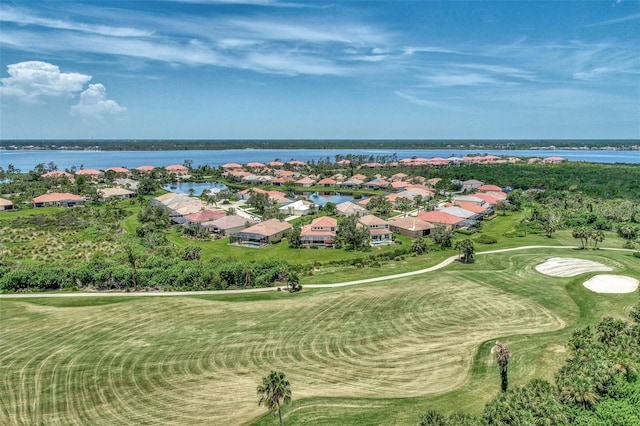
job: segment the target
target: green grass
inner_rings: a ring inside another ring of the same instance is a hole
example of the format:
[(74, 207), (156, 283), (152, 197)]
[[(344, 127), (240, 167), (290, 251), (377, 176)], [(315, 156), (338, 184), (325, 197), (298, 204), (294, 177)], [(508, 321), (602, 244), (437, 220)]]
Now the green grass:
[(513, 387), (536, 377), (550, 380), (564, 358), (564, 343), (574, 328), (590, 324), (607, 315), (623, 317), (638, 295), (597, 295), (580, 285), (592, 273), (573, 278), (546, 277), (533, 268), (550, 256), (583, 257), (615, 267), (615, 273), (640, 276), (640, 262), (624, 252), (561, 250), (537, 250), (478, 256), (474, 265), (454, 264), (438, 272), (382, 283), (346, 288), (307, 289), (298, 294), (275, 292), (236, 295), (132, 298), (90, 298), (0, 300), (0, 402), (0, 424), (246, 424), (276, 424), (278, 420), (257, 405), (256, 385), (272, 368), (284, 371), (292, 384), (294, 403), (284, 411), (285, 424), (414, 424), (421, 413), (431, 407), (448, 413), (461, 409), (479, 413), (484, 403), (499, 391), (499, 372), (488, 350), (496, 339), (504, 340), (514, 355), (510, 364), (510, 382)]

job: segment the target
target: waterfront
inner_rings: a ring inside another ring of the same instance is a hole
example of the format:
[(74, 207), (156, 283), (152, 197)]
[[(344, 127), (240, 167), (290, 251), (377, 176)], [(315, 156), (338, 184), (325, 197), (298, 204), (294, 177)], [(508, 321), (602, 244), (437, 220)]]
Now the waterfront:
[(277, 159), (284, 162), (292, 160), (304, 161), (335, 160), (336, 156), (359, 155), (375, 158), (385, 156), (389, 158), (395, 155), (398, 159), (416, 157), (430, 158), (439, 157), (444, 158), (483, 154), (524, 158), (534, 157), (543, 158), (554, 156), (563, 157), (570, 161), (579, 161), (599, 163), (625, 163), (640, 164), (640, 151), (592, 150), (478, 150), (433, 149), (417, 150), (365, 150), (309, 149), (291, 150), (269, 149), (232, 149), (228, 150), (130, 151), (20, 150), (0, 150), (0, 167), (6, 169), (10, 164), (23, 171), (31, 170), (39, 163), (47, 164), (52, 162), (61, 170), (73, 167), (104, 169), (116, 166), (134, 168), (143, 165), (162, 167), (173, 164), (181, 164), (186, 160), (192, 160), (194, 167), (205, 165), (216, 167), (229, 162), (247, 163), (252, 161), (267, 162)]

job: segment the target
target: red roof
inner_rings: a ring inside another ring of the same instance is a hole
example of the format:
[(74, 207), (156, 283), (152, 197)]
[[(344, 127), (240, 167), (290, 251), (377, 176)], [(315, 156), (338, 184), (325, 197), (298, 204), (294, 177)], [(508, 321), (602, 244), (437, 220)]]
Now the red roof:
[(170, 165), (165, 167), (166, 170), (172, 172), (170, 171), (177, 172), (187, 172), (188, 170), (188, 168), (182, 165)]
[(106, 170), (108, 171), (112, 171), (118, 173), (126, 173), (126, 174), (130, 173), (130, 170), (126, 168), (122, 167), (111, 167)]
[(426, 221), (432, 223), (436, 223), (452, 225), (456, 224), (464, 220), (463, 219), (453, 215), (444, 212), (434, 211), (430, 211), (426, 212), (420, 212), (417, 216), (418, 219)]
[(496, 185), (487, 184), (483, 185), (482, 185), (476, 189), (480, 192), (487, 192), (492, 191), (501, 192), (502, 190), (502, 188)]
[(193, 222), (203, 222), (216, 220), (226, 216), (226, 212), (223, 210), (203, 210), (184, 216), (188, 221)]
[(136, 170), (144, 172), (149, 172), (154, 170), (154, 166), (148, 165), (144, 165), (136, 168)]
[(93, 169), (80, 169), (82, 170), (78, 170), (74, 173), (77, 175), (81, 175), (98, 176), (103, 174), (103, 172), (99, 170)]

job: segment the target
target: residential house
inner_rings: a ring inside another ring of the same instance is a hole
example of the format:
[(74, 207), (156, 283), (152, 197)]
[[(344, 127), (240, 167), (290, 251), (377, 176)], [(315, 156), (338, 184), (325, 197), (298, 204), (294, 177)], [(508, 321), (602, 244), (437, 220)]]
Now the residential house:
[(165, 167), (165, 169), (168, 173), (172, 173), (181, 176), (187, 175), (189, 172), (189, 168), (183, 165), (170, 165)]
[(34, 207), (57, 206), (68, 207), (79, 206), (84, 205), (84, 200), (81, 196), (73, 194), (67, 193), (49, 193), (33, 198)]
[(292, 203), (283, 206), (278, 209), (286, 215), (293, 216), (302, 216), (311, 214), (317, 212), (318, 208), (314, 203), (306, 200), (299, 200)]
[(302, 187), (306, 188), (311, 187), (315, 184), (315, 180), (309, 177), (305, 177), (301, 179), (296, 181), (295, 184), (296, 187)]
[(335, 243), (338, 226), (337, 219), (326, 216), (322, 216), (313, 220), (311, 224), (303, 226), (301, 230), (300, 237), (302, 245), (306, 246), (327, 247), (332, 247)]
[(502, 192), (502, 188), (496, 185), (489, 184), (485, 184), (483, 185), (482, 185), (476, 189), (479, 192), (485, 192), (483, 193), (490, 192)]
[(93, 180), (97, 180), (98, 178), (104, 174), (102, 171), (94, 169), (80, 169), (82, 170), (77, 170), (75, 173), (76, 176), (86, 176)]
[(417, 218), (424, 221), (431, 223), (437, 226), (439, 225), (443, 226), (447, 229), (452, 230), (462, 225), (460, 225), (464, 220), (464, 219), (445, 212), (439, 211), (423, 211), (417, 214)]
[(463, 191), (467, 191), (474, 190), (478, 188), (483, 185), (484, 185), (484, 182), (478, 180), (472, 179), (464, 181), (461, 182)]
[(249, 226), (255, 224), (255, 221), (238, 215), (227, 215), (211, 221), (202, 222), (201, 226), (221, 235), (222, 236), (230, 236), (235, 235)]
[(331, 178), (323, 178), (325, 179), (321, 179), (317, 184), (322, 187), (328, 188), (332, 188), (336, 186), (337, 185), (337, 181)]
[(128, 169), (123, 167), (111, 167), (105, 170), (107, 171), (111, 171), (117, 174), (121, 174), (130, 175), (131, 173), (132, 172)]
[(377, 178), (363, 184), (362, 186), (367, 189), (383, 189), (388, 188), (389, 184), (387, 181), (381, 178)]
[(340, 187), (348, 189), (356, 189), (361, 187), (364, 182), (363, 180), (355, 178), (356, 177), (351, 177), (351, 178), (347, 180), (340, 183)]
[(74, 181), (74, 176), (70, 173), (63, 171), (51, 171), (41, 175), (42, 178), (49, 179), (58, 179), (65, 178), (70, 181)]
[(358, 218), (358, 223), (363, 226), (369, 229), (370, 235), (370, 240), (372, 245), (389, 244), (393, 243), (393, 233), (390, 229), (390, 225), (387, 221), (372, 215), (367, 215), (362, 217)]
[(216, 220), (226, 216), (226, 211), (219, 209), (204, 209), (184, 216), (184, 226), (188, 226), (192, 224), (199, 224)]
[(360, 217), (368, 215), (368, 210), (365, 208), (357, 204), (350, 201), (347, 201), (336, 205), (336, 209), (338, 214), (346, 216), (355, 216)]
[(13, 203), (9, 200), (8, 199), (0, 198), (0, 211), (10, 210), (14, 208), (14, 207)]
[(392, 231), (411, 238), (415, 238), (429, 235), (431, 231), (436, 226), (431, 223), (422, 220), (415, 217), (409, 216), (407, 217), (397, 217), (389, 220), (389, 229)]
[(291, 224), (277, 219), (270, 219), (268, 220), (249, 227), (241, 231), (232, 237), (232, 243), (244, 246), (261, 248), (275, 241), (278, 241), (283, 238), (286, 232), (293, 228)]
[(136, 197), (136, 192), (124, 188), (116, 187), (108, 188), (99, 189), (98, 192), (102, 199), (106, 200), (107, 199), (116, 198), (127, 199)]
[(127, 178), (118, 178), (114, 180), (115, 185), (129, 189), (134, 191), (138, 191), (137, 190), (139, 183), (139, 182), (135, 180)]
[(137, 171), (141, 173), (151, 173), (155, 168), (154, 166), (148, 165), (144, 165), (136, 168)]

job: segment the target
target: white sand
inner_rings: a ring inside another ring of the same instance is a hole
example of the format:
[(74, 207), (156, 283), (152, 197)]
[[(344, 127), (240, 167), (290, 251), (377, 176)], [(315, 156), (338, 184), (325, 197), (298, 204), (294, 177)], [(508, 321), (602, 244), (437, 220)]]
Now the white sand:
[(601, 275), (597, 275), (586, 281), (583, 284), (586, 288), (594, 292), (601, 293), (630, 293), (637, 290), (639, 283), (637, 279), (631, 277), (618, 275), (609, 275), (603, 274)]
[(597, 262), (587, 260), (572, 258), (550, 258), (545, 262), (534, 267), (537, 271), (543, 274), (558, 277), (571, 277), (588, 272), (601, 272), (612, 271), (612, 268)]

